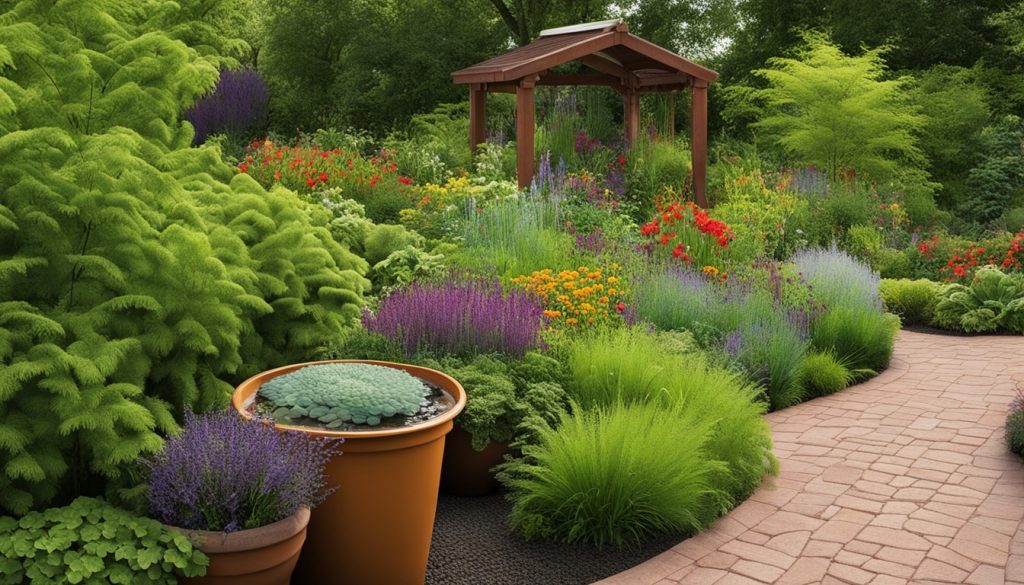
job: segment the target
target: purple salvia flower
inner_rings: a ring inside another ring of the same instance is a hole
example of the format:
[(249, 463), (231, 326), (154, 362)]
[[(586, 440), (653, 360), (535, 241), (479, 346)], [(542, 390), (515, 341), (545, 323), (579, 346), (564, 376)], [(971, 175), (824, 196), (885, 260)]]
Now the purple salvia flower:
[(541, 346), (541, 332), (544, 324), (542, 307), (524, 291), (515, 290), (504, 294), (498, 284), (477, 280), (459, 282), (415, 284), (397, 291), (385, 298), (375, 314), (365, 313), (362, 322), (367, 331), (378, 333), (397, 341), (409, 356), (424, 351), (462, 355), (498, 352), (520, 357), (529, 350)]
[(210, 135), (220, 133), (241, 137), (265, 121), (269, 99), (269, 88), (258, 72), (249, 68), (237, 71), (225, 70), (221, 72), (220, 80), (212, 93), (200, 99), (184, 113), (184, 118), (192, 124), (195, 130), (194, 145), (203, 144)]

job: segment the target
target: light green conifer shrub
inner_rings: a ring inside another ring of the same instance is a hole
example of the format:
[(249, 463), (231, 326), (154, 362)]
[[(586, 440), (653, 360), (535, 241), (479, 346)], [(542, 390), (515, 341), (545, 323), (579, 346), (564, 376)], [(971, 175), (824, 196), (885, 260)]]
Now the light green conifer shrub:
[[(248, 177), (236, 175), (214, 149), (189, 149), (193, 129), (180, 119), (180, 111), (214, 84), (221, 59), (208, 58), (161, 30), (200, 30), (171, 26), (176, 10), (171, 3), (121, 0), (22, 0), (0, 17), (0, 364), (0, 509), (18, 513), (129, 481), (127, 467), (142, 454), (156, 451), (186, 405), (200, 411), (224, 405), (235, 381), (260, 369), (307, 358), (358, 318), (367, 264), (332, 240), (325, 214), (311, 214), (294, 193), (278, 189), (268, 193)], [(194, 2), (182, 2), (180, 16), (190, 15)], [(203, 41), (204, 51), (218, 43)]]

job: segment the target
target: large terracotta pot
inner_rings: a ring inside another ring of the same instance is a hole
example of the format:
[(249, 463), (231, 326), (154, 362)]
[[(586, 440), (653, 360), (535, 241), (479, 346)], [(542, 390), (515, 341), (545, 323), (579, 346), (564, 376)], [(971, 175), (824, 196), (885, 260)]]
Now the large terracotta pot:
[(487, 495), (498, 489), (498, 482), (492, 468), (504, 462), (504, 456), (508, 451), (507, 444), (490, 441), (483, 451), (476, 451), (472, 446), (472, 435), (457, 425), (447, 438), (445, 444), (441, 478), (441, 489), (443, 493), (457, 496), (476, 497)]
[(325, 363), (367, 363), (400, 369), (440, 387), (455, 399), (456, 403), (450, 410), (431, 420), (408, 427), (358, 432), (315, 430), (278, 425), (281, 430), (295, 430), (319, 436), (345, 438), (341, 453), (327, 464), (328, 482), (339, 488), (313, 511), (309, 526), (309, 537), (296, 571), (295, 584), (420, 585), (424, 582), (436, 507), (445, 436), (453, 427), (452, 419), (463, 410), (466, 400), (465, 391), (456, 380), (438, 371), (417, 366), (368, 360), (332, 360), (290, 365), (258, 374), (239, 385), (232, 398), (233, 406), (244, 416), (249, 417), (246, 406), (262, 384), (270, 379), (309, 365)]
[(310, 508), (303, 507), (292, 516), (266, 526), (229, 533), (208, 531), (198, 531), (167, 527), (187, 534), (194, 544), (209, 557), (210, 563), (205, 576), (179, 579), (183, 585), (288, 585), (304, 542), (310, 517)]

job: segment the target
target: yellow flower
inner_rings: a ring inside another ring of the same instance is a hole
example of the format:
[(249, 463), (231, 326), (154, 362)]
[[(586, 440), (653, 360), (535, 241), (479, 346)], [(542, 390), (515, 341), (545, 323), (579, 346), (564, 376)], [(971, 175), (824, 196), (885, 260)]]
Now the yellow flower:
[(716, 266), (707, 265), (702, 268), (704, 273), (709, 275), (716, 276), (719, 274), (719, 270)]
[(575, 318), (569, 317), (571, 318), (566, 319), (566, 323), (570, 325), (574, 325), (578, 323), (578, 320)]
[(617, 284), (620, 280), (620, 279), (614, 276), (612, 276), (607, 279), (607, 283), (610, 284)]
[(552, 310), (546, 310), (542, 313), (546, 316), (553, 319), (559, 318), (561, 316), (561, 312), (560, 311)]

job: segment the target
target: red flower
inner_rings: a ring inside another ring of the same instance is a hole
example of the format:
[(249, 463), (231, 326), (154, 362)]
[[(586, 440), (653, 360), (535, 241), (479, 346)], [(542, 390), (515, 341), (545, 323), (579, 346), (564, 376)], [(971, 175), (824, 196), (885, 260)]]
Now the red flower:
[(326, 183), (329, 179), (329, 175), (325, 172), (321, 172), (318, 177), (319, 181), (322, 182)]
[(412, 185), (414, 181), (410, 178), (402, 176), (399, 176), (398, 181), (403, 184), (406, 185)]
[(314, 179), (310, 178), (306, 180), (306, 184), (311, 188), (315, 187), (316, 183), (316, 181)]
[(240, 173), (247, 173), (248, 171), (248, 164), (244, 162), (240, 164), (238, 168)]
[(615, 305), (616, 312), (622, 313), (626, 308), (626, 304), (624, 302), (620, 302)]

